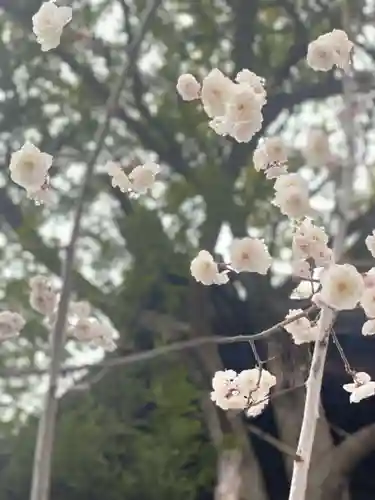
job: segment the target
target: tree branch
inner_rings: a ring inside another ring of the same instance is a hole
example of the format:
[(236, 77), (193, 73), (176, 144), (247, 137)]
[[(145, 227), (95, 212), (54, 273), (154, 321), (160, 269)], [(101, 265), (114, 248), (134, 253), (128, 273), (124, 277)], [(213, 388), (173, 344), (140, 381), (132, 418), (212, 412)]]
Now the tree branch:
[(344, 441), (338, 446), (327, 456), (322, 464), (321, 470), (325, 478), (321, 487), (321, 495), (319, 498), (323, 500), (341, 499), (341, 493), (351, 472), (355, 469), (362, 460), (375, 449), (375, 424), (371, 424), (346, 437)]
[(107, 134), (113, 113), (117, 106), (129, 68), (133, 66), (139, 49), (149, 24), (162, 0), (153, 0), (146, 8), (138, 33), (129, 47), (126, 60), (117, 82), (107, 101), (105, 114), (103, 122), (99, 127), (94, 138), (95, 148), (88, 161), (80, 195), (78, 200), (72, 233), (63, 270), (63, 284), (58, 308), (57, 317), (51, 340), (51, 360), (48, 372), (49, 377), (44, 409), (38, 429), (33, 469), (30, 500), (49, 500), (50, 480), (54, 434), (57, 412), (57, 397), (56, 392), (60, 371), (61, 357), (63, 349), (66, 320), (72, 287), (73, 269), (76, 245), (79, 235), (82, 216), (86, 199), (94, 172), (94, 168)]
[[(78, 371), (86, 370), (90, 368), (111, 368), (119, 366), (124, 366), (143, 361), (148, 361), (155, 358), (188, 349), (193, 349), (201, 346), (212, 345), (220, 345), (244, 342), (263, 340), (280, 331), (280, 329), (296, 320), (314, 313), (318, 310), (315, 306), (311, 306), (302, 312), (287, 318), (272, 327), (255, 334), (239, 335), (230, 337), (208, 336), (204, 336), (176, 342), (167, 345), (144, 351), (130, 354), (125, 356), (108, 358), (94, 364), (84, 364), (77, 366), (65, 366), (60, 369), (60, 373), (64, 375)], [(33, 375), (42, 375), (46, 373), (45, 369), (10, 369), (0, 370), (0, 377), (19, 377)], [(151, 314), (148, 320), (154, 325), (159, 320), (161, 328), (164, 320), (162, 316)], [(176, 329), (186, 333), (191, 328), (183, 323), (176, 322)], [(169, 328), (172, 326), (168, 317)]]

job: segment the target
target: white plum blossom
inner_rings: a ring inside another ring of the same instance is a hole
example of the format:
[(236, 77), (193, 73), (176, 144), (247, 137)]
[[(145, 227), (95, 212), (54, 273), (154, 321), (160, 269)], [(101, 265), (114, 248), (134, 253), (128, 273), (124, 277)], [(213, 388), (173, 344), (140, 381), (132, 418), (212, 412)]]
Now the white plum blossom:
[(365, 372), (359, 372), (355, 374), (353, 383), (345, 384), (343, 385), (344, 390), (350, 393), (350, 403), (357, 403), (364, 399), (375, 395), (375, 382), (371, 380), (371, 377)]
[(8, 311), (2, 311), (0, 314), (0, 341), (7, 340), (19, 336), (20, 330), (22, 330), (26, 323), (23, 317), (19, 314), (14, 312)]
[(246, 237), (241, 239), (234, 239), (229, 249), (231, 265), (236, 272), (241, 272), (245, 271), (250, 272), (254, 272), (265, 275), (272, 264), (272, 259), (265, 244), (261, 239)]
[(295, 258), (300, 259), (312, 258), (316, 261), (315, 263), (319, 266), (331, 261), (332, 256), (331, 251), (327, 246), (328, 240), (328, 236), (323, 228), (316, 226), (311, 220), (306, 218), (299, 225), (296, 229), (293, 235), (292, 246), (293, 254)]
[(324, 130), (315, 128), (310, 130), (307, 136), (306, 144), (303, 150), (303, 154), (308, 164), (313, 167), (320, 167), (328, 165), (332, 160), (333, 157), (330, 149), (329, 138), (327, 134)]
[(260, 128), (262, 121), (261, 102), (252, 87), (245, 84), (235, 84), (229, 96), (225, 115), (228, 121), (232, 123), (240, 123), (257, 122)]
[(110, 352), (114, 351), (117, 347), (113, 339), (113, 330), (109, 325), (95, 321), (92, 324), (92, 330), (91, 328), (92, 336), (91, 345), (96, 347), (100, 347), (105, 350)]
[(46, 183), (36, 190), (28, 190), (27, 193), (27, 197), (35, 202), (36, 205), (50, 205), (52, 202), (53, 197), (53, 193), (50, 187), (47, 183)]
[(30, 279), (29, 286), (30, 284), (30, 295), (29, 299), (31, 307), (36, 311), (46, 316), (51, 316), (54, 312), (57, 305), (58, 299), (58, 294), (54, 289), (49, 279), (43, 276), (37, 275)]
[(370, 336), (375, 335), (375, 319), (370, 319), (365, 322), (364, 323), (362, 327), (362, 335), (366, 336)]
[(347, 264), (333, 264), (322, 272), (321, 279), (321, 286), (322, 286), (320, 294), (323, 302), (330, 307), (336, 310), (347, 310), (354, 309), (357, 305), (361, 298), (364, 290), (364, 279), (354, 266)]
[(30, 142), (26, 142), (20, 149), (12, 154), (9, 167), (11, 179), (29, 192), (38, 191), (44, 184), (49, 170), (52, 164), (53, 158), (51, 155), (42, 152)]
[(192, 261), (190, 267), (190, 271), (195, 280), (205, 285), (222, 284), (228, 283), (229, 279), (226, 271), (220, 272), (219, 273), (218, 266), (213, 257), (209, 252), (205, 250), (201, 250), (198, 254)]
[(243, 409), (247, 407), (249, 393), (246, 387), (240, 385), (237, 373), (233, 370), (217, 371), (213, 377), (212, 384), (213, 390), (211, 393), (211, 398), (218, 406), (224, 410), (233, 409)]
[(306, 260), (299, 259), (301, 260), (296, 260), (292, 262), (292, 275), (304, 279), (310, 279), (311, 281), (312, 275), (310, 265)]
[(71, 301), (69, 308), (69, 312), (70, 314), (75, 316), (80, 319), (89, 317), (91, 312), (91, 308), (90, 304), (86, 301), (76, 301), (78, 302), (73, 301), (72, 303)]
[(282, 175), (287, 174), (287, 164), (288, 157), (286, 148), (281, 138), (277, 137), (271, 137), (264, 140), (255, 150), (253, 156), (253, 164), (256, 171), (265, 170), (266, 172), (266, 178), (271, 179), (280, 177)]
[(112, 179), (111, 184), (112, 182), (112, 187), (116, 188), (117, 187), (124, 193), (131, 189), (131, 182), (129, 178), (118, 163), (111, 161), (106, 164), (106, 169), (108, 174)]
[[(276, 383), (276, 378), (266, 370), (257, 368), (245, 370), (238, 374), (232, 370), (219, 371), (215, 373), (212, 383), (213, 389), (211, 393), (211, 399), (221, 408), (225, 410), (233, 409), (238, 410), (248, 409), (247, 415), (253, 416), (263, 410), (266, 405), (269, 398), (269, 391)], [(253, 415), (251, 415), (251, 408), (254, 408)], [(255, 409), (259, 404), (259, 408)]]
[(254, 91), (257, 95), (263, 106), (266, 102), (266, 91), (264, 87), (265, 80), (257, 75), (253, 72), (247, 69), (244, 69), (236, 74), (235, 81), (238, 83), (246, 84), (250, 86)]
[(307, 63), (313, 70), (318, 71), (327, 71), (331, 70), (335, 63), (335, 52), (331, 44), (325, 40), (318, 38), (309, 44), (306, 59)]
[(271, 180), (276, 179), (279, 177), (288, 173), (287, 169), (287, 165), (278, 163), (272, 163), (274, 164), (269, 164), (265, 172), (266, 179)]
[(318, 292), (314, 294), (311, 299), (312, 303), (316, 305), (318, 308), (322, 309), (325, 305), (325, 304), (322, 299), (320, 292)]
[(364, 274), (363, 279), (364, 277), (364, 283), (366, 288), (370, 288), (375, 287), (375, 266), (368, 271), (368, 272)]
[(203, 79), (201, 91), (201, 98), (204, 109), (207, 115), (211, 118), (224, 116), (226, 111), (226, 106), (233, 90), (234, 83), (219, 70), (220, 69), (215, 68)]
[(86, 342), (95, 347), (100, 347), (107, 351), (112, 351), (116, 349), (116, 345), (113, 339), (113, 332), (112, 328), (105, 324), (100, 323), (94, 318), (82, 317), (84, 318), (79, 318), (75, 325), (71, 326), (68, 331), (69, 336), (73, 337), (82, 342)]
[(319, 71), (329, 71), (335, 65), (345, 70), (347, 70), (350, 64), (350, 56), (354, 45), (348, 38), (347, 34), (344, 31), (335, 29), (331, 32), (322, 35), (308, 45), (307, 62), (312, 69)]
[(227, 135), (231, 132), (232, 128), (232, 126), (227, 120), (225, 117), (216, 117), (209, 121), (209, 125), (212, 130), (214, 130), (216, 134), (223, 136)]
[(307, 189), (307, 185), (305, 180), (297, 173), (288, 173), (288, 174), (281, 176), (275, 180), (274, 189), (277, 192), (281, 192), (286, 190), (289, 188), (293, 187), (301, 189)]
[(346, 71), (350, 65), (350, 59), (352, 50), (354, 46), (353, 42), (350, 41), (347, 34), (343, 30), (335, 29), (333, 31), (320, 36), (319, 38), (328, 42), (334, 51), (335, 57), (335, 64), (340, 68)]
[(94, 333), (93, 326), (95, 320), (91, 318), (79, 318), (77, 322), (73, 326), (69, 328), (68, 332), (69, 336), (75, 337), (78, 340), (82, 342), (87, 342), (93, 340)]
[(368, 318), (375, 318), (375, 289), (374, 287), (370, 287), (365, 289), (361, 298), (360, 303), (361, 307), (363, 308), (365, 313)]
[(328, 247), (324, 244), (318, 243), (318, 244), (314, 246), (311, 250), (311, 256), (314, 260), (317, 267), (326, 267), (333, 263), (334, 259), (333, 250)]
[(309, 215), (311, 211), (308, 188), (306, 183), (301, 176), (299, 182), (295, 179), (290, 179), (291, 184), (286, 181), (279, 184), (277, 182), (281, 180), (297, 174), (285, 174), (277, 178), (274, 187), (276, 192), (272, 204), (280, 208), (281, 213), (292, 219), (300, 219)]
[(229, 135), (234, 138), (237, 142), (242, 143), (246, 143), (250, 141), (256, 132), (260, 131), (263, 118), (261, 113), (255, 113), (252, 120), (247, 122), (242, 122), (234, 123), (231, 127)]
[(41, 51), (48, 51), (55, 48), (59, 45), (64, 26), (70, 22), (72, 18), (72, 8), (67, 6), (57, 6), (54, 1), (49, 1), (43, 3), (37, 13), (32, 16), (33, 31), (37, 38), (37, 42), (41, 45)]
[[(312, 325), (310, 321), (306, 316), (302, 316), (284, 326), (284, 328), (292, 337), (295, 344), (299, 345), (304, 343), (313, 342), (317, 340), (319, 332), (317, 327)], [(304, 312), (302, 309), (297, 309), (295, 310), (290, 310), (288, 314), (285, 319), (289, 319)]]
[(368, 235), (365, 240), (365, 243), (367, 248), (373, 257), (375, 257), (375, 230), (373, 230), (371, 235)]
[(155, 182), (155, 177), (157, 173), (159, 173), (160, 169), (159, 165), (153, 162), (148, 162), (144, 164), (136, 166), (129, 175), (129, 179), (131, 180), (131, 187), (135, 192), (140, 193), (144, 193), (148, 190), (151, 189)]
[(176, 86), (177, 91), (183, 100), (188, 101), (197, 100), (200, 96), (200, 85), (196, 78), (191, 74), (183, 74), (179, 76)]

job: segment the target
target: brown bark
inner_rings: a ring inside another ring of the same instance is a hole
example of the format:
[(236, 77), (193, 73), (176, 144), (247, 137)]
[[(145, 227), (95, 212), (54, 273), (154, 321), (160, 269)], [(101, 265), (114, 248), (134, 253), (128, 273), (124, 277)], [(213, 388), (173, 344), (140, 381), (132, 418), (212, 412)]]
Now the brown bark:
[(375, 424), (370, 424), (348, 437), (330, 453), (320, 466), (319, 471), (323, 479), (320, 486), (318, 500), (345, 500), (345, 487), (352, 471), (370, 453), (375, 450)]

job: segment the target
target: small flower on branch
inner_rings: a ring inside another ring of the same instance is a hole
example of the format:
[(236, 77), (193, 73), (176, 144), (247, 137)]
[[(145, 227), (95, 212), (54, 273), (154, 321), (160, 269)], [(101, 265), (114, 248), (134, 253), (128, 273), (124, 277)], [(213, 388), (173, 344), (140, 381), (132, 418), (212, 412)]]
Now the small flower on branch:
[(357, 372), (353, 378), (353, 383), (345, 384), (343, 385), (344, 390), (350, 393), (350, 403), (357, 403), (364, 399), (375, 395), (375, 382), (371, 380), (371, 377), (365, 372)]

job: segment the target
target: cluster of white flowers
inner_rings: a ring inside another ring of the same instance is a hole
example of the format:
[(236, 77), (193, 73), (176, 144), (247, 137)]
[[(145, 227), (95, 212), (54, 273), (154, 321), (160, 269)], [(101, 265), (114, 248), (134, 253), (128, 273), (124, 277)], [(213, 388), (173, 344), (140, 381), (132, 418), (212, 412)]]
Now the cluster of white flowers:
[(300, 219), (308, 216), (311, 214), (311, 210), (309, 198), (309, 192), (307, 183), (298, 173), (289, 173), (277, 177), (274, 185), (275, 195), (272, 203), (280, 209), (281, 213), (292, 219)]
[(53, 158), (51, 155), (42, 152), (30, 142), (26, 142), (20, 149), (12, 154), (9, 167), (11, 179), (26, 190), (29, 197), (43, 202), (43, 193), (47, 191), (49, 186), (49, 181), (48, 172), (52, 165)]
[(266, 102), (266, 93), (263, 79), (245, 68), (238, 73), (234, 82), (222, 73), (219, 69), (215, 68), (203, 79), (202, 86), (192, 74), (183, 74), (178, 79), (176, 87), (179, 94), (184, 100), (189, 101), (200, 98), (206, 113), (211, 120), (208, 125), (219, 135), (230, 136), (238, 142), (249, 142), (254, 135), (261, 129), (263, 119), (262, 108)]
[(287, 150), (281, 138), (277, 137), (273, 137), (264, 139), (263, 143), (260, 143), (254, 152), (253, 159), (254, 168), (258, 171), (264, 170), (267, 179), (273, 179), (287, 173), (287, 165), (288, 157)]
[(19, 314), (14, 312), (8, 311), (0, 312), (0, 341), (11, 339), (15, 337), (19, 336), (21, 330), (22, 330), (26, 323), (23, 317)]
[(261, 239), (246, 237), (241, 239), (234, 239), (229, 249), (231, 263), (227, 265), (225, 271), (219, 271), (219, 267), (210, 253), (205, 250), (200, 251), (196, 257), (191, 262), (190, 270), (193, 277), (199, 282), (205, 285), (219, 285), (227, 283), (229, 279), (228, 276), (229, 269), (239, 272), (254, 272), (265, 275), (272, 264), (272, 259), (265, 244)]
[(155, 177), (158, 172), (159, 174), (160, 169), (159, 165), (153, 162), (148, 162), (142, 165), (137, 166), (127, 175), (119, 164), (111, 161), (107, 163), (107, 171), (112, 179), (112, 187), (118, 187), (123, 193), (131, 191), (142, 194), (151, 189), (155, 182)]
[(324, 130), (316, 128), (312, 128), (307, 135), (305, 147), (303, 149), (303, 155), (308, 165), (312, 167), (317, 167), (326, 166), (332, 164), (334, 159), (330, 147), (329, 138), (327, 134)]
[(70, 22), (72, 18), (72, 8), (67, 6), (57, 6), (54, 1), (49, 1), (43, 3), (37, 13), (32, 17), (33, 31), (37, 38), (37, 42), (41, 45), (41, 50), (45, 52), (55, 48), (60, 44), (60, 40), (64, 26)]
[(260, 414), (267, 405), (269, 400), (270, 390), (276, 383), (276, 379), (271, 373), (264, 369), (258, 368), (248, 370), (244, 370), (238, 374), (232, 370), (219, 371), (215, 373), (212, 382), (213, 391), (211, 393), (211, 398), (218, 406), (224, 410), (246, 410), (247, 416), (256, 416)]
[(334, 65), (344, 70), (347, 70), (350, 64), (351, 53), (353, 48), (353, 43), (348, 38), (347, 34), (341, 30), (334, 29), (333, 31), (322, 35), (308, 45), (307, 62), (310, 67), (316, 71), (328, 71), (332, 69)]
[[(85, 301), (71, 301), (69, 305), (67, 320), (67, 335), (83, 342), (89, 342), (92, 346), (100, 347), (108, 351), (112, 351), (117, 347), (113, 340), (113, 330), (108, 326), (99, 322), (94, 318), (90, 317), (91, 312), (91, 308), (89, 303)], [(54, 328), (57, 317), (59, 300), (59, 294), (52, 285), (50, 280), (46, 276), (37, 275), (30, 279), (30, 294), (29, 299), (31, 307), (36, 311), (46, 317), (48, 328)]]
[(285, 319), (289, 319), (297, 316), (297, 319), (284, 326), (284, 329), (291, 335), (293, 340), (296, 345), (299, 345), (305, 343), (313, 342), (317, 340), (319, 333), (319, 329), (316, 323), (314, 326), (306, 316), (298, 317), (299, 315), (303, 313), (302, 309), (297, 309), (295, 310), (290, 310)]
[(328, 237), (324, 229), (315, 225), (311, 219), (306, 218), (295, 229), (292, 242), (293, 262), (292, 266), (294, 275), (306, 279), (312, 279), (312, 260), (316, 267), (324, 267), (328, 265), (332, 262), (333, 258), (332, 250), (328, 246)]

